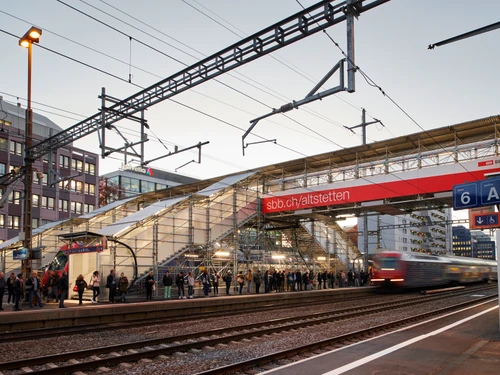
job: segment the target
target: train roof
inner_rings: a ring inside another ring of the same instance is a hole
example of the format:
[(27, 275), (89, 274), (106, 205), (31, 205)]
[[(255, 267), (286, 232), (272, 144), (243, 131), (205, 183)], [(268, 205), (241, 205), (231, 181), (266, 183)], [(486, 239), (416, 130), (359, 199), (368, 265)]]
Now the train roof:
[(431, 261), (433, 262), (444, 263), (461, 264), (489, 266), (496, 266), (498, 262), (491, 260), (476, 258), (465, 257), (446, 255), (436, 255), (421, 253), (408, 252), (404, 252), (392, 250), (386, 250), (378, 253), (377, 256), (378, 257), (396, 256), (403, 260)]

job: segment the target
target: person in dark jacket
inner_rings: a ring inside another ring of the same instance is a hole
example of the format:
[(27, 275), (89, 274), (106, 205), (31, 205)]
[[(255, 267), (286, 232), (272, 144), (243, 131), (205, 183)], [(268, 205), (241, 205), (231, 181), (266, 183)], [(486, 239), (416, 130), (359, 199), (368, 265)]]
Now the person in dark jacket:
[(173, 284), (173, 280), (168, 271), (167, 271), (164, 276), (163, 278), (164, 290), (164, 299), (170, 299), (171, 297), (171, 288)]
[(123, 271), (120, 275), (119, 284), (118, 291), (119, 289), (121, 300), (121, 302), (126, 303), (126, 296), (128, 288), (129, 282), (127, 276), (126, 276)]
[(297, 291), (301, 291), (303, 290), (303, 286), (302, 275), (300, 270), (297, 270), (296, 273), (296, 289)]
[(151, 270), (145, 280), (146, 295), (146, 299), (148, 300), (152, 300), (152, 296), (155, 283), (154, 276), (152, 271)]
[(111, 304), (115, 303), (114, 298), (115, 298), (117, 286), (115, 274), (115, 270), (113, 269), (112, 269), (107, 277), (106, 288), (108, 288), (109, 297), (108, 300)]
[(63, 271), (61, 276), (58, 281), (58, 288), (60, 296), (59, 299), (59, 308), (67, 308), (64, 304), (64, 299), (67, 298), (68, 294), (68, 279), (67, 272)]
[(268, 293), (270, 289), (269, 275), (269, 271), (267, 270), (266, 270), (263, 277), (264, 281), (264, 287), (265, 293)]
[(20, 302), (23, 291), (23, 286), (22, 273), (19, 273), (15, 279), (13, 283), (14, 303), (14, 311), (20, 311), (23, 310), (19, 308), (19, 302)]
[(37, 298), (38, 305), (41, 309), (43, 306), (40, 294), (41, 287), (41, 283), (39, 278), (38, 277), (37, 272), (32, 272), (32, 273), (31, 277), (27, 278), (27, 279), (25, 283), (25, 290), (29, 292), (29, 301), (30, 309), (33, 309), (33, 297)]
[(84, 277), (81, 273), (77, 278), (75, 282), (75, 284), (78, 289), (79, 306), (80, 305), (82, 305), (83, 294), (84, 292), (87, 287), (87, 283), (84, 279)]
[(5, 276), (3, 272), (0, 272), (0, 311), (3, 310), (4, 310), (2, 306), (3, 298), (5, 290), (6, 285)]
[(253, 280), (255, 284), (256, 293), (259, 294), (260, 290), (260, 286), (262, 281), (262, 278), (260, 270), (259, 269), (255, 275), (254, 273), (254, 278)]
[(175, 282), (178, 289), (178, 298), (181, 299), (183, 298), (186, 299), (184, 285), (184, 277), (183, 272), (179, 272), (175, 279)]
[(14, 296), (13, 284), (16, 277), (14, 273), (12, 272), (7, 280), (6, 285), (7, 283), (8, 299), (8, 304), (12, 303), (12, 305), (15, 301)]
[(224, 278), (224, 279), (226, 286), (226, 295), (230, 295), (230, 289), (232, 281), (232, 276), (231, 271), (228, 271), (228, 272)]

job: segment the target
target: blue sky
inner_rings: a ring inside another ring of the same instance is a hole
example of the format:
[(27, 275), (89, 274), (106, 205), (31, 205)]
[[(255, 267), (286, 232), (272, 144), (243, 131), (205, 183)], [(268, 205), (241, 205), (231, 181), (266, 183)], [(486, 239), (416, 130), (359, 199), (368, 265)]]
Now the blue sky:
[[(202, 164), (191, 163), (178, 171), (191, 176), (205, 178), (361, 144), (361, 135), (348, 132), (342, 127), (357, 125), (361, 119), (361, 107), (386, 126), (373, 125), (368, 128), (367, 143), (498, 114), (500, 75), (496, 67), (500, 52), (498, 48), (500, 29), (429, 51), (429, 44), (499, 21), (500, 1), (484, 0), (480, 6), (471, 6), (470, 1), (393, 0), (361, 15), (355, 24), (356, 64), (414, 119), (413, 121), (358, 74), (355, 94), (342, 93), (287, 113), (295, 122), (280, 115), (259, 123), (254, 132), (290, 149), (269, 143), (250, 146), (243, 158), (241, 150), (242, 131), (212, 118), (167, 101), (148, 110), (146, 116), (151, 127), (146, 159), (152, 159), (167, 152), (158, 137), (172, 150), (174, 144), (183, 147), (210, 140), (203, 148)], [(64, 0), (69, 4), (189, 65), (300, 10), (296, 0), (184, 0), (146, 0), (141, 2), (129, 0)], [(314, 85), (343, 55), (323, 33), (318, 34), (244, 66), (219, 79), (247, 96), (242, 95), (214, 81), (207, 82), (188, 92), (175, 96), (176, 100), (246, 130), (250, 120), (290, 101), (302, 99)], [(126, 81), (131, 70), (133, 83), (146, 87), (182, 69), (183, 65), (128, 38), (84, 16), (55, 0), (25, 0), (0, 2), (0, 29), (22, 36), (33, 23), (43, 29), (41, 45), (107, 71)], [(32, 107), (54, 113), (41, 112), (65, 129), (98, 111), (101, 86), (113, 97), (124, 98), (138, 91), (137, 87), (95, 71), (40, 48), (34, 48), (33, 75), (33, 101), (65, 110), (72, 114), (38, 104)], [(16, 97), (26, 98), (27, 54), (15, 38), (0, 32), (2, 55), (0, 74), (0, 91), (5, 100), (16, 102)], [(173, 171), (198, 155), (185, 153), (158, 161), (150, 166)], [(345, 23), (328, 28), (328, 33), (345, 51), (346, 45)], [(101, 160), (101, 173), (111, 172), (121, 164), (123, 156), (115, 153), (112, 158)], [(99, 153), (97, 134), (76, 142), (78, 147)], [(137, 125), (121, 121), (119, 125), (131, 142), (137, 140)], [(131, 24), (125, 24), (93, 8), (89, 4)], [(121, 138), (110, 136), (116, 148), (123, 145)], [(198, 8), (225, 26), (220, 25), (193, 8)], [(305, 7), (316, 1), (300, 0)], [(133, 16), (135, 20), (113, 8), (113, 6)], [(260, 140), (250, 135), (248, 141)], [(335, 77), (330, 85), (337, 85)]]

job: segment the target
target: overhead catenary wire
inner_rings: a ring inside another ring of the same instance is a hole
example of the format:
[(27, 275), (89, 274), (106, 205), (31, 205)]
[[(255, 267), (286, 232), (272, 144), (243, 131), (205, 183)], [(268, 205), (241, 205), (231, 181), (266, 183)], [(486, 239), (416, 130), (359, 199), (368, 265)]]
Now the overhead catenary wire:
[[(302, 154), (300, 155), (307, 156), (303, 154)], [(295, 152), (297, 151), (293, 150), (291, 150)], [(368, 182), (369, 180), (365, 178)]]

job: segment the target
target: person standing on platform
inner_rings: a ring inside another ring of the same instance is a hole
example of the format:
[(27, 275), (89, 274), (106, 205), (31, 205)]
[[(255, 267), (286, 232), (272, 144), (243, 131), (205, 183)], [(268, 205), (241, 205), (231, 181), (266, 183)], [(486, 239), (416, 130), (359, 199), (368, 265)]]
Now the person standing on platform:
[(65, 297), (66, 299), (68, 295), (68, 287), (69, 289), (68, 283), (68, 279), (67, 272), (63, 271), (61, 276), (58, 281), (58, 288), (60, 296), (59, 297), (59, 308), (67, 308), (64, 304)]
[(207, 269), (205, 269), (202, 274), (201, 279), (203, 285), (204, 297), (209, 297), (210, 285), (210, 276)]
[(3, 302), (3, 298), (5, 290), (6, 283), (5, 278), (5, 276), (3, 272), (0, 272), (0, 311), (4, 310), (2, 306)]
[(173, 284), (173, 280), (168, 271), (167, 270), (163, 278), (164, 290), (164, 299), (171, 299), (171, 288)]
[(249, 269), (247, 274), (245, 278), (247, 283), (247, 294), (249, 294), (251, 290), (251, 283), (253, 278), (252, 275), (252, 271)]
[(302, 274), (302, 281), (304, 286), (304, 290), (308, 290), (309, 280), (309, 274), (306, 272)]
[(261, 293), (260, 292), (260, 287), (262, 280), (262, 278), (260, 270), (258, 270), (256, 274), (254, 276), (255, 289), (257, 294)]
[(215, 272), (211, 277), (212, 282), (214, 291), (214, 296), (218, 296), (218, 290), (219, 280), (220, 278), (217, 272)]
[(99, 296), (100, 292), (100, 283), (101, 281), (99, 276), (99, 272), (97, 271), (98, 270), (94, 271), (92, 275), (91, 280), (90, 286), (91, 286), (93, 292), (93, 296), (91, 300), (92, 303), (97, 303), (97, 297)]
[(83, 304), (83, 294), (86, 288), (87, 288), (87, 284), (85, 280), (84, 281), (84, 277), (81, 273), (77, 278), (75, 282), (75, 286), (77, 287), (78, 291), (79, 306)]
[(112, 269), (107, 277), (106, 288), (108, 288), (109, 292), (109, 296), (108, 300), (112, 305), (115, 301), (114, 300), (116, 292), (117, 287), (115, 274), (115, 270), (113, 269)]
[(14, 304), (15, 300), (14, 299), (14, 295), (13, 284), (15, 280), (16, 277), (14, 273), (12, 272), (7, 280), (6, 285), (7, 283), (8, 299), (8, 304)]
[(302, 275), (300, 270), (297, 270), (295, 275), (296, 279), (296, 290), (298, 291), (302, 291), (303, 289)]
[(152, 271), (151, 270), (145, 280), (146, 295), (146, 299), (148, 300), (152, 300), (152, 296), (155, 283), (154, 276)]
[(40, 308), (43, 307), (40, 294), (39, 292), (41, 288), (41, 284), (40, 280), (37, 275), (37, 272), (32, 272), (32, 276), (28, 278), (25, 283), (25, 290), (29, 292), (29, 301), (30, 309), (33, 309), (33, 297), (37, 298), (38, 305)]
[(242, 290), (244, 285), (244, 277), (242, 273), (240, 272), (237, 276), (237, 281), (239, 285), (239, 292), (240, 296), (242, 294)]
[(263, 276), (264, 282), (264, 289), (265, 293), (268, 293), (269, 291), (269, 272), (270, 271), (266, 270)]
[(183, 272), (179, 272), (175, 279), (175, 282), (178, 289), (178, 298), (181, 299), (183, 298), (186, 299), (184, 285), (184, 277)]
[(118, 283), (119, 287), (118, 288), (120, 293), (121, 301), (121, 302), (126, 303), (126, 296), (128, 288), (129, 282), (127, 276), (126, 277), (123, 271), (120, 275), (119, 284)]
[(232, 276), (231, 271), (228, 271), (224, 279), (226, 286), (226, 295), (230, 295), (230, 289), (232, 281)]
[(23, 310), (19, 307), (19, 302), (20, 302), (23, 291), (23, 286), (22, 273), (19, 273), (15, 279), (13, 283), (14, 307), (13, 311), (19, 311)]
[(57, 273), (53, 270), (52, 271), (51, 269), (48, 283), (49, 289), (47, 302), (51, 301), (53, 297), (56, 301), (56, 303), (59, 302), (59, 294), (58, 285), (59, 277)]
[(189, 272), (188, 275), (187, 279), (188, 283), (188, 298), (191, 299), (193, 298), (195, 281), (194, 277), (192, 276), (192, 272)]

